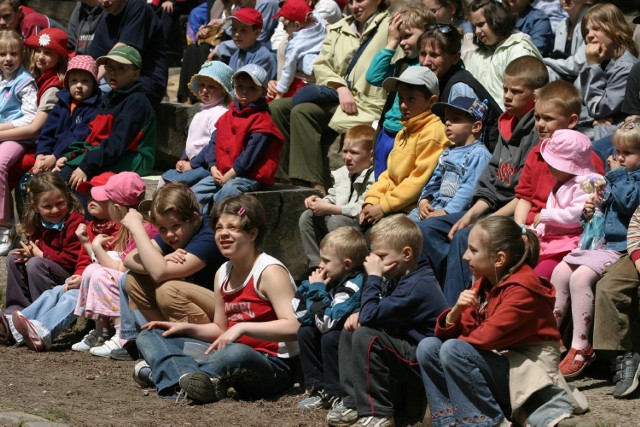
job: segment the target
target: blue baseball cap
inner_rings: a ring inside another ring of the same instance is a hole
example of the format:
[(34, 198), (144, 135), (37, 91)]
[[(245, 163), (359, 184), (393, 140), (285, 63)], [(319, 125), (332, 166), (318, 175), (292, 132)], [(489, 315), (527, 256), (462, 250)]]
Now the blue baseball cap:
[(454, 108), (463, 111), (468, 114), (477, 121), (484, 122), (488, 111), (488, 100), (481, 101), (475, 98), (467, 97), (455, 97), (450, 103), (440, 102), (435, 103), (432, 107), (432, 112), (441, 118), (444, 123), (445, 117), (445, 112), (447, 107)]

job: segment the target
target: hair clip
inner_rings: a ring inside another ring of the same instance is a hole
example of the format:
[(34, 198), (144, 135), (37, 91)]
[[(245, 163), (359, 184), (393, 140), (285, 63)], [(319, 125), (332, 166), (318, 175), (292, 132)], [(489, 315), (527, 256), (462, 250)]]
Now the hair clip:
[(521, 229), (522, 233), (522, 235), (526, 235), (527, 234), (526, 230), (526, 225), (524, 224), (518, 224)]
[(245, 208), (244, 207), (240, 207), (237, 212), (238, 217), (239, 216), (243, 216), (245, 212)]

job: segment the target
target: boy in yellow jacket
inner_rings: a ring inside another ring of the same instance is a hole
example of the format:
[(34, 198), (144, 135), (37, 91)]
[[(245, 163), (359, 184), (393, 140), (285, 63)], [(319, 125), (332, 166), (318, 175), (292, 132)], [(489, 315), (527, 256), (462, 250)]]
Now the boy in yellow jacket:
[(414, 66), (408, 68), (397, 78), (392, 77), (385, 80), (382, 86), (388, 91), (397, 91), (399, 99), (404, 127), (396, 136), (393, 148), (387, 160), (387, 169), (371, 187), (367, 193), (359, 220), (361, 225), (368, 227), (376, 223), (384, 216), (395, 213), (408, 213), (417, 202), (423, 186), (430, 178), (437, 164), (440, 154), (451, 144), (445, 134), (445, 128), (441, 121), (430, 109), (437, 100), (439, 92), (438, 77), (426, 67)]

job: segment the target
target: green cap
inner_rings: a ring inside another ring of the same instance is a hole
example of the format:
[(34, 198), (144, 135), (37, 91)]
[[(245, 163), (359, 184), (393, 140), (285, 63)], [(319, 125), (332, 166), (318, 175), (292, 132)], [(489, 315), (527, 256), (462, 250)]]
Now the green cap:
[(112, 48), (107, 55), (99, 57), (96, 61), (98, 65), (104, 65), (108, 59), (124, 64), (130, 64), (140, 69), (142, 65), (142, 59), (139, 52), (134, 48), (130, 46), (123, 45)]

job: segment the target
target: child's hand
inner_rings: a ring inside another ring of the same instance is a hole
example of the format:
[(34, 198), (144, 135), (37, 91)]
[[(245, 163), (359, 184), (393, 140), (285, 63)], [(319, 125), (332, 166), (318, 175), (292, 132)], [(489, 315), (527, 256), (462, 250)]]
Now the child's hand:
[(73, 172), (69, 180), (69, 184), (71, 188), (75, 190), (79, 184), (87, 181), (88, 177), (84, 171), (78, 167)]
[(374, 224), (384, 217), (384, 213), (380, 205), (367, 204), (363, 207), (361, 215), (361, 223), (366, 222), (373, 225)]
[(91, 243), (94, 250), (95, 252), (95, 248), (103, 248), (107, 245), (109, 245), (113, 243), (115, 239), (115, 237), (114, 236), (110, 236), (103, 234), (98, 234), (100, 235), (96, 235)]
[(612, 171), (617, 169), (621, 167), (621, 165), (618, 161), (617, 156), (613, 155), (610, 155), (607, 159), (607, 164)]
[(596, 196), (595, 195), (591, 195), (585, 202), (582, 212), (582, 215), (585, 220), (588, 221), (592, 218), (596, 208), (595, 198)]
[(342, 86), (337, 89), (339, 99), (339, 103), (341, 108), (343, 112), (349, 115), (355, 115), (358, 113), (358, 109), (357, 104), (353, 95), (350, 89), (346, 86)]
[(89, 237), (88, 234), (87, 225), (83, 223), (82, 223), (80, 224), (79, 224), (75, 232), (76, 235), (79, 241), (83, 244), (90, 243)]
[(348, 331), (353, 331), (361, 326), (359, 322), (359, 312), (355, 312), (357, 313), (352, 313), (347, 319), (344, 325), (344, 329)]
[(394, 263), (385, 267), (381, 259), (377, 254), (370, 253), (366, 258), (364, 264), (365, 269), (368, 275), (378, 276), (382, 277), (384, 273), (394, 267), (398, 263)]
[(597, 42), (588, 43), (585, 47), (585, 52), (587, 64), (590, 65), (599, 64), (603, 62), (606, 53), (606, 49), (603, 44)]
[(183, 173), (192, 169), (192, 167), (190, 161), (186, 160), (179, 160), (176, 164), (176, 170)]
[(445, 215), (448, 213), (443, 209), (438, 209), (440, 210), (435, 210), (429, 213), (426, 217), (427, 218), (431, 218)]
[(402, 13), (396, 13), (391, 20), (388, 27), (388, 34), (387, 43), (385, 48), (391, 50), (395, 50), (398, 46), (402, 38), (400, 31), (400, 26), (402, 23)]
[(223, 185), (230, 181), (232, 179), (236, 177), (237, 175), (234, 169), (235, 168), (232, 168), (226, 172), (222, 177), (221, 181), (221, 185)]
[(56, 162), (56, 163), (52, 171), (57, 172), (61, 170), (65, 165), (67, 160), (69, 160), (65, 157), (60, 157)]
[(210, 168), (210, 171), (215, 183), (220, 186), (223, 185), (222, 182), (223, 175), (218, 169), (215, 165)]
[(475, 218), (467, 212), (464, 216), (459, 219), (452, 227), (448, 235), (449, 240), (452, 240), (456, 232), (461, 229), (465, 228), (475, 222)]
[(172, 262), (178, 264), (182, 264), (187, 261), (186, 260), (186, 256), (188, 253), (187, 251), (181, 248), (173, 252), (164, 256), (164, 259), (169, 262)]
[(532, 225), (534, 228), (538, 226), (541, 222), (541, 216), (539, 212), (534, 218)]
[(330, 280), (327, 276), (326, 270), (323, 268), (319, 267), (311, 273), (308, 279), (310, 283), (316, 283), (321, 282), (325, 284), (328, 284)]
[(314, 216), (322, 216), (336, 213), (331, 210), (336, 206), (320, 198), (319, 198), (311, 204), (310, 208), (314, 214)]
[(317, 200), (321, 199), (320, 197), (316, 195), (313, 195), (305, 199), (304, 204), (306, 208), (312, 208), (312, 204)]
[(165, 329), (162, 335), (166, 337), (174, 335), (184, 335), (184, 333), (189, 327), (189, 323), (183, 322), (175, 323), (177, 322), (159, 321), (153, 321), (141, 326), (141, 330), (161, 329)]
[(267, 97), (270, 98), (275, 99), (278, 94), (277, 89), (277, 82), (276, 80), (272, 80), (268, 82), (267, 93)]
[(134, 208), (130, 208), (126, 215), (121, 221), (121, 225), (125, 227), (131, 232), (133, 227), (143, 225), (144, 220), (142, 215)]
[(419, 217), (420, 219), (424, 219), (428, 217), (429, 213), (433, 212), (434, 208), (432, 207), (427, 199), (421, 199), (419, 203), (418, 209), (419, 213)]
[(227, 345), (232, 343), (244, 335), (244, 327), (243, 322), (235, 324), (228, 329), (213, 342), (205, 352), (205, 354), (209, 354), (213, 350), (220, 350), (224, 349)]
[(47, 155), (41, 154), (36, 157), (36, 160), (32, 170), (35, 173), (51, 171), (56, 164), (56, 156), (51, 154)]
[(168, 0), (161, 3), (161, 7), (164, 13), (171, 14), (173, 11), (173, 3), (170, 1)]
[(81, 281), (81, 276), (76, 274), (71, 276), (66, 280), (63, 288), (64, 292), (66, 292), (72, 289), (77, 289), (80, 287)]
[(35, 257), (42, 257), (44, 256), (43, 252), (39, 247), (40, 242), (41, 241), (37, 240), (34, 242), (30, 241), (29, 243), (31, 250), (32, 256)]

